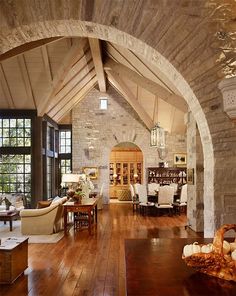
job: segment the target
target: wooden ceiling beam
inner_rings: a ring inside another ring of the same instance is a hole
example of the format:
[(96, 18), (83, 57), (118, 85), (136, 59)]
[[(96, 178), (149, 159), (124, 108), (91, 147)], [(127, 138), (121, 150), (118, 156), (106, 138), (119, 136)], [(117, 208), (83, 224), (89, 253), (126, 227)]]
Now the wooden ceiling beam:
[(10, 88), (7, 81), (3, 67), (1, 63), (0, 64), (0, 82), (2, 86), (3, 92), (7, 100), (8, 105), (10, 109), (14, 109), (15, 107), (14, 103), (10, 89)]
[(52, 82), (52, 88), (48, 97), (44, 99), (40, 105), (38, 107), (38, 115), (41, 116), (46, 112), (47, 106), (50, 101), (57, 93), (62, 88), (64, 79), (72, 67), (81, 57), (84, 53), (84, 48), (87, 43), (87, 39), (85, 38), (79, 38), (74, 40), (74, 42), (72, 46), (61, 63), (60, 67), (57, 72)]
[(40, 47), (44, 45), (52, 43), (61, 39), (64, 39), (64, 37), (51, 37), (53, 38), (49, 38), (37, 40), (29, 43), (26, 43), (10, 50), (5, 53), (4, 52), (1, 56), (0, 54), (0, 61), (13, 57), (15, 57), (30, 50)]
[(97, 83), (97, 78), (95, 74), (88, 82), (84, 84), (84, 85), (80, 90), (80, 91), (76, 93), (73, 97), (72, 96), (69, 102), (60, 109), (58, 113), (52, 117), (56, 122), (60, 121), (63, 117), (75, 107), (81, 100), (85, 98), (85, 97), (89, 92)]
[(102, 58), (101, 45), (99, 39), (91, 38), (89, 38), (89, 43), (93, 59), (95, 67), (100, 92), (106, 92), (106, 78), (104, 72)]
[(45, 71), (49, 81), (50, 81), (51, 84), (53, 80), (53, 78), (50, 64), (47, 48), (47, 46), (45, 45), (41, 47), (41, 51), (44, 65)]
[[(70, 79), (60, 90), (49, 102), (45, 110), (44, 110), (46, 114), (49, 110), (50, 110), (62, 100), (65, 95), (71, 91), (90, 71), (94, 68), (94, 66), (90, 52), (88, 52), (86, 56), (85, 54), (74, 66), (68, 74), (68, 75), (65, 79), (69, 76)], [(72, 70), (73, 72), (73, 77), (71, 74)], [(77, 70), (77, 72), (74, 71)]]
[(147, 78), (140, 75), (134, 71), (127, 67), (119, 63), (117, 63), (110, 58), (108, 58), (104, 66), (105, 71), (111, 69), (114, 74), (115, 72), (117, 76), (121, 77), (125, 77), (137, 84), (151, 93), (155, 95), (163, 100), (168, 103), (172, 105), (183, 112), (187, 112), (187, 105), (183, 98), (182, 97), (168, 91), (167, 89), (160, 85)]
[(36, 110), (36, 104), (33, 92), (29, 75), (25, 60), (23, 53), (22, 55), (17, 56), (17, 59), (22, 76), (24, 82), (25, 88), (27, 95), (29, 101), (30, 99), (31, 103), (32, 101)]
[(108, 75), (108, 79), (122, 94), (127, 101), (135, 111), (144, 123), (149, 130), (151, 130), (151, 129), (154, 125), (153, 121), (143, 108), (130, 90), (129, 88), (118, 74), (110, 70), (105, 70), (106, 74)]
[(49, 110), (47, 114), (51, 117), (53, 118), (70, 100), (73, 97), (92, 79), (96, 74), (94, 67), (92, 70), (82, 77), (78, 77), (78, 82), (75, 87), (70, 90), (62, 99), (58, 100), (58, 101), (51, 110)]

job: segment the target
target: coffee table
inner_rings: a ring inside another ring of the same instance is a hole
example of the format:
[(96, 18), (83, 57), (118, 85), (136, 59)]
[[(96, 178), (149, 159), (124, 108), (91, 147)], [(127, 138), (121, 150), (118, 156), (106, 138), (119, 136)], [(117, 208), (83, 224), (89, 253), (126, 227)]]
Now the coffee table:
[(19, 217), (19, 211), (15, 211), (9, 210), (11, 211), (0, 211), (0, 221), (4, 221), (5, 224), (8, 220), (9, 221), (10, 227), (10, 231), (12, 231), (12, 227), (13, 223), (12, 223), (13, 221), (18, 219)]

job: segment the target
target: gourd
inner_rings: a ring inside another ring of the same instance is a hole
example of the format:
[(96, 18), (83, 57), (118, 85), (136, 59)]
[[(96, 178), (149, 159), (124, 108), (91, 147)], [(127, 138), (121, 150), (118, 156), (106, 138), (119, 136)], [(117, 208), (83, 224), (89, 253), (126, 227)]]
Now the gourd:
[(232, 260), (236, 260), (236, 248), (231, 254), (231, 256)]
[(208, 245), (203, 245), (201, 248), (201, 252), (204, 253), (211, 253), (213, 250), (213, 245), (211, 244), (206, 244)]
[(232, 253), (235, 249), (236, 251), (236, 242), (232, 242), (231, 244), (230, 242), (230, 250)]
[(201, 248), (198, 244), (198, 242), (194, 242), (193, 244), (185, 245), (183, 251), (183, 255), (186, 257), (193, 255), (191, 254), (199, 253), (201, 252)]
[(230, 243), (224, 240), (223, 243), (223, 254), (228, 254), (230, 251), (231, 250)]

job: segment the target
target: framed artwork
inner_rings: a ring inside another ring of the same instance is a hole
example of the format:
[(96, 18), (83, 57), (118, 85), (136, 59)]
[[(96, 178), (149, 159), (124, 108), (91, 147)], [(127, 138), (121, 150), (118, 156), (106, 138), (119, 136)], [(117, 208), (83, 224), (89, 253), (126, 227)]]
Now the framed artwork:
[(187, 184), (193, 185), (194, 183), (194, 169), (187, 169)]
[(96, 167), (83, 167), (83, 173), (84, 173), (91, 179), (97, 179), (98, 177), (98, 168)]
[(182, 166), (180, 165), (186, 166), (187, 162), (187, 154), (185, 153), (176, 153), (178, 154), (174, 154), (174, 164), (178, 166)]

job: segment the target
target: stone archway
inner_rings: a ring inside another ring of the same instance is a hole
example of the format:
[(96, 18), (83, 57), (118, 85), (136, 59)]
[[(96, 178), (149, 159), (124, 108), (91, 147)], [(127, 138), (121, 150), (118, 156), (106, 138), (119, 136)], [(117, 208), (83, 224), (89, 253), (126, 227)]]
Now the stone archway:
[(30, 23), (26, 25), (19, 24), (19, 26), (11, 30), (2, 33), (3, 38), (5, 41), (2, 47), (2, 53), (24, 43), (44, 38), (59, 36), (81, 36), (98, 38), (112, 42), (129, 49), (160, 69), (163, 74), (169, 77), (169, 79), (175, 86), (184, 98), (193, 114), (198, 126), (201, 137), (203, 147), (205, 172), (204, 173), (204, 199), (205, 203), (204, 218), (205, 223), (204, 230), (205, 236), (213, 236), (216, 227), (214, 189), (214, 159), (212, 139), (207, 120), (202, 108), (197, 98), (189, 85), (184, 78), (171, 63), (167, 60), (155, 49), (149, 46), (144, 42), (126, 33), (111, 27), (90, 22), (75, 20), (63, 20), (59, 21), (56, 20), (52, 21), (46, 21)]

